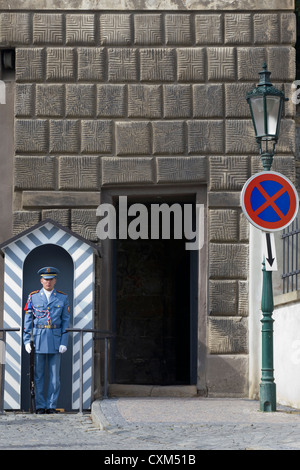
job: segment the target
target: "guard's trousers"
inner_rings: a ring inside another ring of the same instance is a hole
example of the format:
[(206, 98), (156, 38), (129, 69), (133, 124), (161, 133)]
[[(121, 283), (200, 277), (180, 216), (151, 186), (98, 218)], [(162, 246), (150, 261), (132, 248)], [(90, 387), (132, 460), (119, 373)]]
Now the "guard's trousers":
[[(47, 409), (55, 409), (57, 405), (57, 402), (60, 390), (60, 354), (43, 354), (35, 353), (35, 366), (34, 370), (35, 380), (35, 391), (36, 409), (42, 408)], [(49, 379), (46, 401), (44, 395), (44, 389), (46, 370), (46, 362), (48, 362), (48, 375)]]

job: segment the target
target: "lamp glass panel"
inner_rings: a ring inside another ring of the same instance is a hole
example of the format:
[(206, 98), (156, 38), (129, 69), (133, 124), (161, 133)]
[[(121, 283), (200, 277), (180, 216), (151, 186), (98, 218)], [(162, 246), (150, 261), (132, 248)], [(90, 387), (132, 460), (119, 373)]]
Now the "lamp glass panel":
[(279, 117), (280, 101), (280, 97), (276, 96), (267, 96), (267, 114), (268, 130), (268, 134), (272, 136), (276, 134), (277, 129), (277, 125)]
[(257, 136), (260, 136), (265, 135), (264, 114), (264, 98), (261, 96), (257, 97), (252, 97), (250, 98), (251, 104), (252, 109), (253, 119), (254, 120), (257, 134)]

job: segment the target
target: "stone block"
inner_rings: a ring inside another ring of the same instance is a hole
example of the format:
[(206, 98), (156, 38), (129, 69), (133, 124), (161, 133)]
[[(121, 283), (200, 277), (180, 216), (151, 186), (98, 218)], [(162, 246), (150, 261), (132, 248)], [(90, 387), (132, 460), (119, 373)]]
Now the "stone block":
[(248, 354), (248, 329), (247, 320), (244, 318), (218, 318), (210, 317), (208, 320), (208, 346), (210, 354)]
[(222, 397), (226, 396), (237, 397), (249, 397), (249, 389), (248, 380), (249, 374), (248, 355), (212, 355), (208, 356), (207, 361), (206, 385), (208, 390), (208, 395), (212, 397)]
[(118, 81), (136, 81), (138, 77), (137, 72), (137, 50), (128, 48), (109, 48), (108, 51), (108, 80), (113, 82)]
[(190, 82), (203, 82), (205, 79), (205, 59), (204, 48), (200, 47), (201, 48), (177, 48), (177, 78), (179, 82), (185, 81)]
[(79, 47), (77, 51), (78, 51), (78, 81), (103, 81), (106, 75), (105, 66), (105, 53), (104, 48), (91, 47), (87, 47), (83, 48)]
[(235, 57), (236, 53), (235, 48), (231, 47), (207, 47), (208, 67), (208, 80), (236, 80), (236, 61)]
[(42, 48), (16, 48), (16, 81), (29, 81), (27, 82), (36, 81), (40, 81), (44, 80), (44, 53)]
[(42, 220), (48, 219), (49, 218), (63, 226), (67, 228), (70, 228), (70, 210), (68, 209), (45, 209), (47, 210), (42, 210)]
[(259, 13), (254, 15), (253, 19), (254, 29), (254, 44), (279, 44), (280, 34), (280, 17), (275, 12), (274, 14), (268, 13)]
[[(263, 171), (263, 167), (260, 155), (256, 155), (251, 157), (251, 176), (256, 173)], [(274, 167), (275, 161), (273, 160), (272, 170)], [(276, 157), (277, 158), (278, 158), (277, 154)]]
[(38, 157), (30, 156), (28, 157), (22, 156), (15, 158), (15, 170), (14, 181), (16, 189), (55, 189), (55, 161), (54, 157)]
[(239, 217), (240, 220), (239, 225), (239, 241), (242, 242), (248, 242), (249, 240), (249, 232), (250, 224), (242, 212)]
[(74, 48), (70, 48), (62, 47), (53, 48), (49, 47), (47, 50), (47, 64), (46, 79), (49, 81), (67, 81), (74, 80), (75, 78)]
[(71, 209), (71, 230), (88, 240), (93, 241), (97, 241), (98, 239), (96, 232), (96, 228), (98, 221), (98, 219), (96, 215), (96, 211), (93, 209)]
[(158, 121), (153, 123), (153, 150), (154, 154), (181, 154), (185, 153), (184, 129), (184, 125), (183, 121)]
[(192, 107), (192, 91), (190, 85), (164, 85), (163, 89), (164, 91), (164, 118), (170, 118), (191, 117)]
[(157, 157), (157, 183), (189, 183), (200, 182), (205, 183), (207, 180), (207, 162), (206, 157), (200, 156), (193, 157)]
[(281, 38), (281, 42), (287, 44), (295, 45), (297, 39), (296, 35), (297, 29), (297, 25), (296, 16), (294, 12), (290, 13), (282, 13), (280, 19)]
[(222, 14), (201, 14), (195, 16), (195, 26), (196, 40), (196, 44), (223, 44), (223, 21)]
[(154, 182), (154, 177), (153, 158), (143, 157), (136, 157), (114, 158), (104, 157), (101, 159), (102, 165), (102, 184), (105, 185), (140, 183), (145, 184)]
[(224, 94), (223, 85), (219, 84), (200, 84), (198, 85), (193, 85), (193, 118), (200, 118), (223, 117), (223, 106), (220, 104), (224, 102)]
[(160, 118), (162, 113), (162, 87), (159, 85), (144, 85), (139, 84), (135, 85), (128, 85), (128, 116), (131, 117), (156, 118)]
[(93, 14), (66, 14), (66, 44), (95, 44), (95, 18)]
[(210, 121), (206, 120), (196, 120), (187, 122), (188, 128), (188, 152), (191, 154), (220, 153), (224, 153), (224, 136), (223, 121), (219, 120)]
[(233, 280), (231, 281), (215, 281), (211, 280), (209, 283), (209, 314), (213, 316), (232, 316), (236, 315), (237, 311), (238, 299), (238, 281)]
[(122, 14), (105, 14), (100, 15), (100, 38), (101, 44), (109, 45), (128, 46), (131, 42), (131, 15), (126, 13)]
[(163, 45), (162, 22), (162, 14), (135, 14), (134, 17), (134, 44), (143, 46), (147, 45)]
[(226, 153), (240, 154), (251, 153), (257, 153), (258, 147), (256, 142), (254, 130), (253, 125), (251, 120), (227, 120), (225, 130), (226, 128)]
[(220, 156), (212, 156), (209, 161), (210, 163), (210, 190), (221, 191), (227, 191), (229, 190), (234, 191), (241, 190), (244, 184), (247, 180), (249, 176), (248, 161), (248, 156), (232, 156), (228, 157)]
[(116, 122), (116, 149), (117, 155), (145, 155), (151, 153), (151, 128), (149, 122)]
[(165, 29), (166, 45), (191, 45), (193, 41), (192, 35), (191, 22), (191, 18), (190, 14), (181, 14), (176, 13), (172, 14), (166, 14), (165, 19)]
[(37, 84), (36, 89), (36, 99), (35, 103), (36, 113), (37, 116), (59, 117), (64, 115), (64, 85), (58, 84)]
[(295, 118), (296, 116), (296, 105), (293, 101), (293, 96), (292, 96), (296, 89), (293, 83), (285, 83), (283, 87), (283, 90), (285, 94), (285, 96), (289, 98), (289, 101), (285, 102), (284, 101), (284, 106), (283, 113), (284, 117), (290, 117)]
[(175, 53), (174, 49), (167, 48), (163, 49), (159, 48), (155, 49), (140, 49), (140, 75), (141, 81), (174, 81), (176, 76), (175, 65)]
[(229, 210), (220, 209), (218, 210), (209, 210), (209, 233), (210, 241), (238, 241), (239, 230), (239, 218), (237, 210)]
[(95, 156), (61, 156), (59, 159), (59, 189), (64, 190), (68, 189), (79, 190), (100, 190), (100, 178), (99, 157)]
[(258, 74), (262, 69), (262, 64), (267, 61), (267, 56), (266, 49), (262, 47), (238, 47), (237, 50), (237, 55), (238, 67), (237, 65), (238, 80), (255, 80), (257, 84), (259, 78)]
[(249, 257), (247, 244), (228, 244), (224, 243), (220, 244), (214, 243), (210, 243), (210, 260), (209, 271), (210, 279), (235, 279), (246, 280), (248, 276), (248, 261)]
[(15, 115), (20, 117), (22, 116), (27, 117), (31, 117), (34, 113), (34, 84), (16, 84), (15, 107)]
[(22, 194), (22, 203), (24, 208), (38, 207), (41, 208), (50, 208), (52, 209), (62, 207), (93, 207), (97, 208), (100, 203), (100, 191), (93, 192), (89, 191), (35, 191), (25, 190)]
[(295, 138), (295, 121), (292, 119), (284, 119), (281, 121), (280, 130), (280, 134), (277, 146), (276, 145), (276, 150), (279, 154), (279, 152), (286, 153), (293, 153), (293, 155), (296, 151)]
[(55, 153), (77, 153), (79, 149), (79, 142), (80, 128), (78, 120), (50, 120), (50, 152)]
[[(268, 47), (268, 69), (272, 72), (271, 77), (271, 81), (278, 80), (287, 81), (291, 81), (295, 80), (296, 70), (296, 51), (294, 47)], [(280, 66), (277, 65), (280, 64)]]
[(96, 87), (91, 84), (66, 84), (66, 117), (86, 117), (94, 117), (96, 110)]
[(46, 153), (48, 150), (48, 124), (47, 120), (18, 119), (15, 123), (15, 149), (17, 153), (32, 153), (30, 152), (39, 153)]
[(208, 192), (208, 207), (212, 208), (214, 207), (218, 207), (218, 208), (222, 207), (226, 208), (231, 207), (235, 207), (240, 208), (240, 191), (222, 191), (218, 192), (212, 191), (213, 192)]
[(31, 24), (30, 13), (14, 12), (2, 12), (0, 16), (0, 42), (1, 46), (27, 45), (29, 45), (31, 41)]
[(246, 117), (251, 118), (250, 109), (248, 103), (246, 99), (246, 93), (250, 91), (255, 87), (257, 83), (253, 82), (251, 83), (235, 83), (225, 84), (225, 116), (233, 118), (234, 117), (242, 118)]
[(33, 44), (43, 44), (47, 45), (52, 44), (63, 44), (63, 15), (59, 13), (47, 14), (49, 13), (34, 13), (33, 18)]
[(247, 317), (249, 314), (249, 298), (248, 281), (238, 281), (239, 296), (238, 309), (238, 315)]
[(40, 218), (41, 216), (40, 211), (17, 211), (13, 212), (13, 236), (17, 235), (25, 230), (26, 230), (30, 228), (34, 225), (40, 222)]
[(108, 120), (83, 120), (81, 124), (81, 153), (112, 153), (112, 143), (113, 139), (112, 128), (112, 121)]
[(252, 39), (252, 16), (248, 13), (244, 14), (234, 13), (229, 14), (225, 14), (225, 44), (247, 44), (251, 43)]
[[(296, 178), (295, 169), (295, 160), (294, 156), (289, 156), (287, 155), (283, 156), (276, 154), (272, 165), (272, 170), (284, 174), (288, 178), (294, 183)], [(261, 161), (260, 156), (252, 157), (251, 165), (252, 175), (259, 172), (264, 170), (263, 169)]]
[(108, 84), (101, 85), (97, 85), (97, 117), (125, 117), (126, 110), (125, 97), (125, 85), (121, 84), (120, 85)]

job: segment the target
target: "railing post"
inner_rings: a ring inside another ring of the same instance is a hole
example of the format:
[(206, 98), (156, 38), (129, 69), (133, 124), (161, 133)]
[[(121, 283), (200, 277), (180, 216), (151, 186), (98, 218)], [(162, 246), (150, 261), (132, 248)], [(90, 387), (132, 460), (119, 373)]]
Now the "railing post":
[(104, 361), (105, 359), (104, 370), (104, 398), (106, 399), (108, 396), (108, 339), (109, 338), (105, 337), (105, 356)]
[(79, 412), (82, 413), (83, 413), (83, 330), (81, 330), (80, 333), (80, 403)]
[(297, 218), (294, 226), (294, 222), (286, 229), (284, 229), (281, 237), (283, 242), (282, 249), (283, 247), (283, 269), (281, 277), (283, 281), (283, 294), (298, 290), (298, 276), (300, 273), (299, 264), (299, 255), (298, 251), (299, 247), (299, 241), (298, 239), (300, 231), (299, 229), (298, 218)]
[(3, 336), (1, 342), (1, 366), (2, 370), (1, 375), (1, 394), (0, 413), (1, 415), (4, 414), (4, 391), (5, 371), (5, 354), (6, 346), (5, 348), (6, 340), (6, 332), (4, 329), (3, 334)]
[(100, 337), (93, 337), (93, 340), (103, 340), (104, 338), (105, 344), (105, 348), (104, 355), (105, 353), (104, 362), (104, 392), (103, 397), (106, 398), (108, 397), (108, 340), (114, 337), (114, 334), (110, 331), (106, 331), (94, 329), (69, 328), (65, 331), (74, 333), (75, 332), (79, 332), (80, 336), (80, 353), (79, 351), (80, 356), (79, 361), (80, 359), (79, 374), (80, 374), (79, 381), (80, 385), (79, 386), (80, 391), (79, 404), (79, 412), (82, 413), (83, 411), (83, 348), (83, 333), (98, 333), (104, 335)]

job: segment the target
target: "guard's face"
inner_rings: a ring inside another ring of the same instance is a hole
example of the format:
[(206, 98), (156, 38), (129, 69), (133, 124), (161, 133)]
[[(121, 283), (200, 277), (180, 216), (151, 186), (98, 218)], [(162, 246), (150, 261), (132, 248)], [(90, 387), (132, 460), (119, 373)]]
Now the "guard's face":
[(45, 290), (50, 291), (53, 289), (56, 283), (56, 278), (48, 279), (41, 278), (41, 283)]

